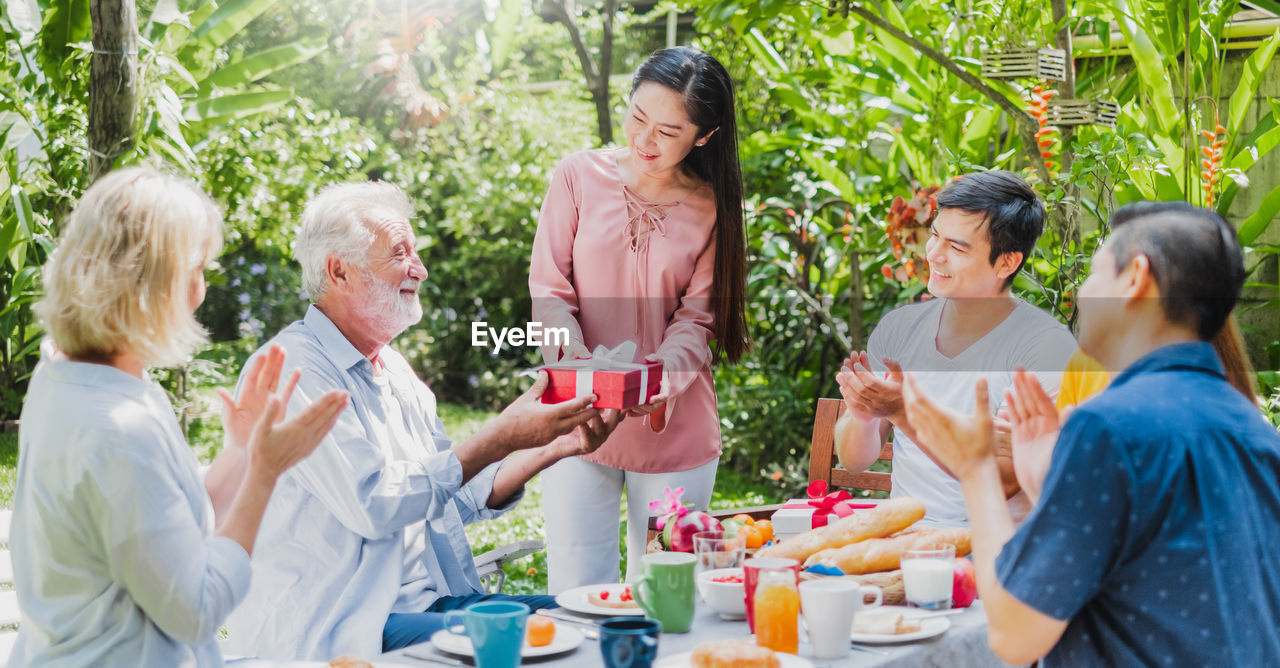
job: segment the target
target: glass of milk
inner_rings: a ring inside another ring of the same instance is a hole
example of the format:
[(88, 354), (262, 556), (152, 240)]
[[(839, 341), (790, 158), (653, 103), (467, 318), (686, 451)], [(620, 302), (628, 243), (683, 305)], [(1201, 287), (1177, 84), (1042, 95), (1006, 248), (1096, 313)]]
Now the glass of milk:
[(940, 544), (926, 549), (908, 550), (902, 554), (901, 563), (906, 600), (909, 606), (932, 610), (943, 610), (950, 609), (952, 603), (954, 546)]

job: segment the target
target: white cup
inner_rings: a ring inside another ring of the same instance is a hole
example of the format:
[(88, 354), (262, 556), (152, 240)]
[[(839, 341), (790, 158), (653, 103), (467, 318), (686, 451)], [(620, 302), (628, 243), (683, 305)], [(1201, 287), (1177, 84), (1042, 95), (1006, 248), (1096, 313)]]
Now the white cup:
[[(859, 610), (879, 607), (882, 602), (882, 591), (880, 587), (869, 585), (864, 586), (855, 581), (841, 578), (825, 578), (800, 582), (799, 589), (803, 617), (812, 647), (814, 659), (841, 659), (850, 653), (852, 620)], [(866, 596), (874, 596), (874, 601), (870, 603), (865, 602)]]
[(907, 550), (901, 557), (901, 565), (906, 600), (909, 606), (932, 610), (945, 610), (951, 607), (952, 600), (954, 557), (954, 545), (939, 545), (934, 549)]

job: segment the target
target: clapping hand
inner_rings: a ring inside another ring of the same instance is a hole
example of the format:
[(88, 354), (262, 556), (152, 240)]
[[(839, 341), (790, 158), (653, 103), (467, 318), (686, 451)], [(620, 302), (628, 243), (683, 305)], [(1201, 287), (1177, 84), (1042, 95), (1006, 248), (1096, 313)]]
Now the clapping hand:
[(975, 386), (975, 406), (973, 415), (963, 415), (938, 405), (925, 395), (913, 377), (907, 375), (903, 388), (905, 414), (916, 435), (915, 442), (929, 453), (956, 478), (963, 480), (973, 467), (996, 454), (996, 438), (994, 422), (989, 410), (987, 381), (980, 378)]
[(320, 442), (330, 431), (347, 403), (348, 393), (336, 390), (327, 393), (287, 421), (281, 421), (286, 405), (280, 396), (270, 396), (250, 438), (248, 447), (250, 471), (258, 471), (274, 479), (313, 452)]
[(1012, 452), (1014, 469), (1018, 482), (1033, 503), (1037, 501), (1045, 478), (1060, 428), (1070, 411), (1070, 406), (1059, 415), (1053, 402), (1035, 377), (1021, 368), (1014, 373), (1013, 389), (1004, 391), (1012, 428)]
[(890, 371), (882, 378), (871, 367), (867, 351), (853, 351), (848, 359), (844, 361), (836, 379), (847, 409), (864, 420), (875, 418), (900, 418), (903, 414), (903, 372), (897, 362), (888, 358), (882, 359)]
[[(276, 395), (285, 356), (283, 349), (273, 343), (265, 353), (255, 356), (251, 362), (238, 396), (234, 397), (221, 387), (216, 391), (223, 403), (223, 422), (226, 446), (243, 448), (248, 445), (255, 426), (264, 414), (270, 397), (278, 395), (286, 408), (300, 376), (300, 371), (296, 370), (292, 373), (283, 391)], [(277, 421), (284, 415), (280, 414), (275, 417)]]

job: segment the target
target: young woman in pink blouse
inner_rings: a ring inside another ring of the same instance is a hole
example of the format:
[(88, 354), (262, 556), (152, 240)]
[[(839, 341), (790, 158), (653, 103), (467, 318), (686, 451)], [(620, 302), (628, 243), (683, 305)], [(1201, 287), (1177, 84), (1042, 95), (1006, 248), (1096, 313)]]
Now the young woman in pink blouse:
[(736, 362), (748, 347), (744, 315), (745, 253), (741, 174), (738, 160), (732, 82), (722, 65), (706, 53), (684, 47), (657, 51), (635, 73), (624, 128), (628, 146), (587, 151), (569, 156), (558, 166), (542, 208), (532, 256), (530, 278), (534, 320), (572, 332), (570, 343), (542, 349), (545, 361), (588, 356), (595, 347), (636, 341), (637, 357), (664, 361), (661, 392), (645, 405), (637, 407), (598, 451), (588, 456), (563, 460), (543, 473), (550, 594), (583, 585), (619, 580), (619, 513), (623, 489), (627, 493), (629, 575), (636, 572), (645, 547), (649, 501), (661, 498), (665, 487), (684, 487), (684, 499), (703, 509), (710, 501), (721, 446), (717, 406), (710, 368), (713, 339), (719, 357)]

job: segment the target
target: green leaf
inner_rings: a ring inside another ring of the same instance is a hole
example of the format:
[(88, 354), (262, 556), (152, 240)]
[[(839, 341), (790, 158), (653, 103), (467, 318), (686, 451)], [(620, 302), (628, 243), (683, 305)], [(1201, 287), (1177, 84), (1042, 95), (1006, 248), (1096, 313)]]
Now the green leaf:
[(228, 64), (212, 74), (202, 82), (201, 89), (206, 90), (211, 86), (231, 88), (259, 80), (270, 74), (310, 59), (325, 49), (327, 45), (323, 39), (316, 38), (299, 41), (265, 50), (235, 63)]
[(1273, 121), (1274, 126), (1253, 140), (1246, 138), (1241, 149), (1231, 158), (1228, 167), (1245, 171), (1249, 170), (1264, 156), (1277, 146), (1280, 142), (1280, 125), (1275, 125)]
[(1180, 114), (1174, 102), (1172, 84), (1165, 67), (1164, 60), (1160, 52), (1152, 42), (1146, 31), (1134, 21), (1124, 0), (1114, 0), (1116, 8), (1116, 18), (1120, 28), (1128, 40), (1132, 56), (1136, 64), (1139, 75), (1145, 85), (1146, 92), (1150, 95), (1154, 114), (1160, 129), (1167, 134), (1172, 134), (1177, 127)]
[(994, 128), (1000, 112), (993, 108), (979, 107), (974, 109), (961, 141), (963, 147), (978, 159), (984, 160), (987, 154), (987, 146), (992, 129)]
[(799, 152), (803, 160), (818, 176), (832, 185), (841, 197), (848, 201), (856, 201), (856, 193), (852, 182), (847, 175), (829, 160), (809, 150)]
[(143, 34), (152, 42), (159, 40), (169, 25), (176, 23), (190, 27), (188, 16), (180, 10), (176, 0), (158, 0), (155, 7), (150, 16)]
[(514, 43), (514, 34), (523, 10), (523, 0), (501, 0), (492, 29), (493, 37), (489, 40), (492, 47), (492, 54), (491, 59), (492, 67), (491, 74), (495, 74), (500, 71), (505, 62)]
[(22, 36), (24, 44), (29, 37), (38, 33), (41, 27), (40, 14), (40, 9), (34, 0), (10, 0), (6, 5), (4, 12), (13, 28)]
[(1270, 225), (1280, 210), (1280, 184), (1267, 194), (1259, 208), (1241, 224), (1238, 233), (1240, 243), (1245, 246), (1251, 245)]
[(195, 29), (194, 37), (214, 47), (220, 46), (246, 26), (251, 21), (275, 4), (278, 0), (228, 0), (222, 4)]
[(248, 92), (198, 100), (188, 105), (184, 111), (184, 118), (192, 123), (216, 120), (223, 121), (259, 113), (279, 106), (293, 99), (295, 95), (291, 90), (277, 89), (271, 90)]
[(753, 28), (746, 34), (748, 48), (752, 50), (757, 56), (764, 61), (769, 71), (775, 74), (789, 74), (790, 70), (780, 55), (767, 40), (758, 28)]
[(1249, 106), (1254, 102), (1258, 87), (1280, 43), (1280, 32), (1276, 32), (1244, 62), (1241, 78), (1235, 90), (1230, 97), (1227, 127), (1227, 138), (1234, 138), (1239, 131)]
[(11, 236), (6, 249), (12, 266), (15, 273), (22, 270), (26, 257), (26, 245), (31, 238), (35, 227), (31, 204), (25, 192), (20, 185), (14, 184), (10, 189), (10, 196), (15, 212), (15, 221), (17, 226)]
[(57, 88), (61, 89), (66, 79), (63, 73), (64, 62), (74, 52), (73, 45), (91, 39), (91, 26), (89, 8), (89, 0), (49, 0), (49, 6), (43, 26), (40, 32), (40, 59), (44, 72)]

